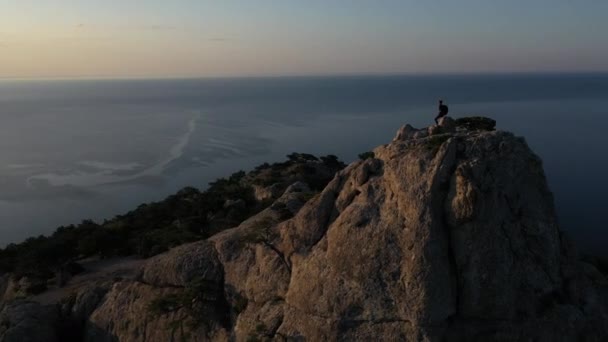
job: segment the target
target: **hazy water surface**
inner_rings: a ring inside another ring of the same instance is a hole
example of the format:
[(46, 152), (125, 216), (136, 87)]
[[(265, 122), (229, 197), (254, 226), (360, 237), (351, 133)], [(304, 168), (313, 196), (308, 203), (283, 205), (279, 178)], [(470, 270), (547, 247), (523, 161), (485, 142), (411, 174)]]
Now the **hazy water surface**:
[(446, 99), (452, 116), (487, 115), (496, 119), (500, 129), (510, 130), (524, 137), (544, 161), (551, 188), (554, 192), (562, 226), (588, 245), (598, 249), (608, 242), (608, 232), (602, 218), (608, 186), (608, 135), (608, 75), (580, 75), (406, 76), (189, 80), (53, 81), (0, 81), (0, 246), (37, 234), (51, 233), (58, 225), (78, 222), (84, 218), (102, 219), (130, 210), (142, 202), (158, 200), (186, 185), (202, 187), (215, 178), (268, 161), (277, 161), (293, 151), (321, 154), (335, 154), (347, 161), (353, 160), (357, 154), (389, 141), (401, 124), (408, 123), (422, 127), (430, 124), (436, 112), (436, 102), (439, 97)]

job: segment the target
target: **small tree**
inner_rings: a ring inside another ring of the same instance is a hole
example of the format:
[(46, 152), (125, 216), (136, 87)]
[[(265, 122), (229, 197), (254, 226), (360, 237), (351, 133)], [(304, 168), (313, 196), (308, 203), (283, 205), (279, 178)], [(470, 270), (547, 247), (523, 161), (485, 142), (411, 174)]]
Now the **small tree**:
[(372, 159), (370, 158), (375, 158), (375, 156), (374, 152), (370, 151), (359, 154), (358, 156), (361, 160)]

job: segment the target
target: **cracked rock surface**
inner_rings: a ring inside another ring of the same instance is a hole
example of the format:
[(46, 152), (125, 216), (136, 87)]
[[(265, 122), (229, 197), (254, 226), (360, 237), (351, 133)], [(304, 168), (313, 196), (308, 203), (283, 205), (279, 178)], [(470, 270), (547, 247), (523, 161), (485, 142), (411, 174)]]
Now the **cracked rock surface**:
[[(580, 261), (571, 243), (559, 230), (551, 192), (548, 188), (541, 161), (529, 148), (523, 139), (506, 132), (490, 130), (494, 122), (480, 117), (463, 127), (447, 117), (434, 128), (418, 130), (408, 125), (401, 128), (392, 142), (374, 149), (374, 158), (354, 162), (338, 174), (320, 194), (310, 198), (307, 185), (296, 182), (272, 206), (235, 227), (203, 241), (181, 246), (146, 262), (138, 279), (115, 282), (87, 320), (86, 336), (89, 341), (172, 341), (191, 340), (246, 341), (251, 340), (312, 341), (608, 341), (607, 278), (591, 265)], [(184, 292), (193, 278), (206, 281), (209, 301), (218, 309), (199, 326), (176, 325), (186, 314), (180, 309), (159, 317), (150, 317), (148, 303), (159, 296)], [(485, 129), (474, 128), (480, 121)]]
[[(294, 219), (275, 225), (273, 245), (281, 252), (290, 268), (283, 267), (269, 251), (258, 245), (244, 266), (262, 279), (245, 288), (240, 288), (246, 276), (236, 278), (233, 287), (249, 300), (249, 307), (236, 318), (235, 336), (243, 341), (258, 323), (270, 328), (276, 321), (281, 324), (267, 333), (275, 339), (303, 338), (310, 341), (327, 340), (478, 340), (483, 341), (576, 340), (582, 337), (600, 341), (608, 336), (602, 322), (607, 316), (599, 296), (603, 290), (585, 278), (582, 265), (559, 231), (551, 193), (548, 188), (540, 159), (530, 150), (524, 140), (506, 132), (459, 129), (433, 135), (420, 134), (410, 126), (400, 130), (401, 138), (374, 150), (375, 158), (356, 162), (337, 174), (321, 195), (306, 204)], [(230, 236), (213, 239), (223, 245), (229, 243)]]
[[(406, 125), (391, 143), (374, 150), (375, 158), (356, 162), (340, 172), (320, 195), (306, 204), (293, 219), (274, 226), (271, 243), (286, 261), (280, 263), (278, 254), (260, 245), (236, 251), (222, 248), (233, 243), (232, 234), (213, 237), (227, 271), (242, 268), (229, 287), (248, 299), (248, 308), (237, 316), (233, 333), (237, 340), (246, 340), (259, 325), (269, 328), (264, 336), (277, 339), (334, 340), (478, 340), (483, 341), (576, 340), (582, 337), (599, 341), (608, 337), (602, 322), (607, 317), (600, 296), (603, 289), (585, 278), (582, 265), (558, 228), (552, 195), (548, 188), (541, 161), (528, 147), (524, 140), (506, 132), (456, 128), (442, 129), (441, 124), (430, 136)], [(246, 227), (238, 227), (233, 234)]]

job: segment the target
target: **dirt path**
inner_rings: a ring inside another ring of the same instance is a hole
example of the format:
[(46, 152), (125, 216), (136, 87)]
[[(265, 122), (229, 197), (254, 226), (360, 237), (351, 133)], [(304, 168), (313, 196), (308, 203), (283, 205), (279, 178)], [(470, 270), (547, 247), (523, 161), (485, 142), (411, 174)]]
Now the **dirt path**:
[(137, 275), (139, 268), (146, 260), (133, 257), (123, 257), (124, 258), (96, 259), (86, 259), (77, 262), (86, 270), (82, 273), (77, 275), (70, 279), (64, 287), (57, 287), (51, 288), (43, 293), (32, 297), (29, 299), (45, 304), (51, 304), (58, 303), (61, 299), (66, 297), (81, 287), (100, 281), (116, 278), (127, 279), (134, 279)]

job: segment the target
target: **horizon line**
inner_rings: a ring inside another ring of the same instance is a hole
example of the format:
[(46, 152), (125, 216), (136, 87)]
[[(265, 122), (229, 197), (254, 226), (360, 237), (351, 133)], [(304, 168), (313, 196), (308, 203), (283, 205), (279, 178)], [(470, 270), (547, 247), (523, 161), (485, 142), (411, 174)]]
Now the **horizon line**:
[(301, 78), (328, 78), (333, 77), (337, 78), (362, 77), (391, 77), (414, 76), (430, 77), (433, 76), (474, 76), (539, 75), (599, 75), (608, 74), (608, 70), (590, 70), (585, 71), (567, 70), (552, 70), (550, 71), (468, 71), (460, 72), (456, 71), (438, 72), (405, 72), (383, 73), (370, 72), (352, 73), (301, 74), (287, 74), (279, 75), (273, 74), (247, 75), (233, 76), (235, 75), (212, 76), (202, 76), (204, 75), (190, 76), (175, 75), (167, 76), (92, 76), (94, 75), (80, 76), (20, 77), (4, 77), (0, 76), (0, 82), (5, 81), (97, 81), (160, 80), (190, 80), (253, 79)]

